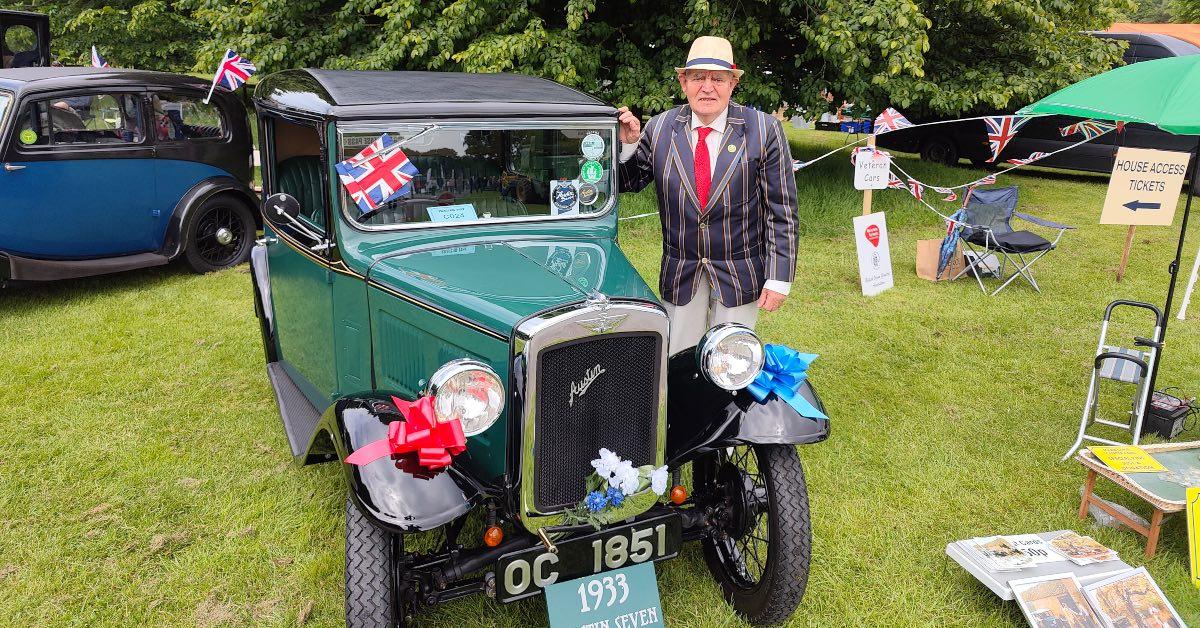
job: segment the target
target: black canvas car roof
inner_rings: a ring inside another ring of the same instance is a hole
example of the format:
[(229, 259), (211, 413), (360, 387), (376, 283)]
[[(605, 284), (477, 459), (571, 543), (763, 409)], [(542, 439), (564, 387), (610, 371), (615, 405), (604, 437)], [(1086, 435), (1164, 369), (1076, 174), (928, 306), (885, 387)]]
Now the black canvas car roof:
[(0, 88), (14, 91), (64, 89), (86, 86), (150, 85), (171, 87), (180, 86), (189, 86), (207, 89), (209, 81), (192, 76), (163, 72), (127, 69), (80, 67), (31, 67), (27, 68), (0, 69)]
[(364, 71), (307, 69), (284, 71), (265, 77), (256, 89), (255, 98), (258, 105), (268, 109), (342, 119), (359, 119), (376, 117), (460, 118), (524, 115), (535, 116), (611, 116), (616, 113), (611, 107), (580, 91), (540, 78), (517, 74), (482, 74), (412, 71)]

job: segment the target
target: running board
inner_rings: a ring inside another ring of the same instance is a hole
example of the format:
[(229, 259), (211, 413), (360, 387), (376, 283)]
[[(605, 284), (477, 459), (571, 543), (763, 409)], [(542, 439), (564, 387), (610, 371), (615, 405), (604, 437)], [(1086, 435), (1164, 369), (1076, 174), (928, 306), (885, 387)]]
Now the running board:
[(268, 374), (274, 392), (281, 417), (289, 442), (293, 457), (299, 457), (306, 451), (318, 424), (321, 414), (296, 385), (279, 362), (267, 363)]

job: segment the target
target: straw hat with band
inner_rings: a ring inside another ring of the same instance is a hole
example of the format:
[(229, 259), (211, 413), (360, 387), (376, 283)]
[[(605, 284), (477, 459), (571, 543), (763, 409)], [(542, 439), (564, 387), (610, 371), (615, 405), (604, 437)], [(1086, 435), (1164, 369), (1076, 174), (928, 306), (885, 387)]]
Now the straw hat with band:
[(689, 70), (723, 70), (733, 72), (736, 78), (740, 78), (745, 71), (737, 68), (734, 62), (731, 43), (725, 38), (710, 36), (701, 36), (696, 39), (691, 46), (685, 66), (674, 68), (679, 74)]

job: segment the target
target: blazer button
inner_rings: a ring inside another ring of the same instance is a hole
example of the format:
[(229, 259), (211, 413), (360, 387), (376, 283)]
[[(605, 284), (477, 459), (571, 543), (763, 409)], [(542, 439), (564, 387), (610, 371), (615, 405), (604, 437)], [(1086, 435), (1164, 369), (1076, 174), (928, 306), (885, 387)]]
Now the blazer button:
[(703, 264), (707, 264), (709, 263), (709, 259), (706, 257), (705, 257), (701, 259), (701, 263)]

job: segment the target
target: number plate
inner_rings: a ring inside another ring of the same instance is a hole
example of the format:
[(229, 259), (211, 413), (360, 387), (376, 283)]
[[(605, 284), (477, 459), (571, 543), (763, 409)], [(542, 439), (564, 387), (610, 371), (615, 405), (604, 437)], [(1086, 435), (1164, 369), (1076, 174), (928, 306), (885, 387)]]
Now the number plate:
[(541, 593), (544, 588), (555, 583), (651, 561), (674, 557), (678, 553), (681, 542), (681, 522), (676, 514), (667, 514), (556, 543), (558, 554), (549, 553), (541, 543), (532, 548), (504, 555), (496, 562), (497, 599), (502, 602), (509, 602)]

